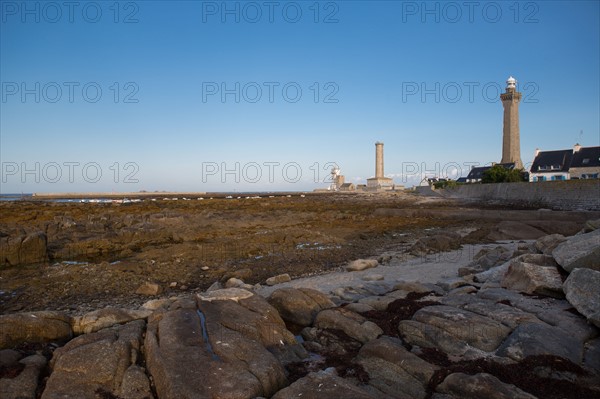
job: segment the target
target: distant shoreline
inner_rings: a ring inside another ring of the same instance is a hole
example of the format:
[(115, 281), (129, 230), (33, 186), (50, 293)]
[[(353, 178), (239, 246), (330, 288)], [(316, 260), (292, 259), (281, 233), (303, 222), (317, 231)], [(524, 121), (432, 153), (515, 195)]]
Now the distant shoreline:
[(228, 196), (234, 196), (232, 197), (243, 196), (258, 195), (262, 196), (269, 195), (281, 196), (290, 195), (298, 195), (303, 194), (307, 195), (316, 193), (299, 191), (297, 192), (132, 192), (116, 193), (98, 192), (76, 193), (35, 193), (25, 196), (28, 200), (43, 200), (66, 199), (105, 199), (160, 198), (190, 198), (207, 197), (220, 198)]

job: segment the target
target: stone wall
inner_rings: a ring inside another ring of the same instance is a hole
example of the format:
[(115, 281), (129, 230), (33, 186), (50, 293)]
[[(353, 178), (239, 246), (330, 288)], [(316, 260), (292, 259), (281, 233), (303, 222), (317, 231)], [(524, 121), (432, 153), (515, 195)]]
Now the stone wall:
[(529, 183), (470, 184), (462, 185), (452, 189), (436, 190), (445, 197), (489, 201), (505, 203), (509, 205), (518, 205), (567, 210), (591, 210), (600, 211), (600, 180), (581, 180), (553, 181)]

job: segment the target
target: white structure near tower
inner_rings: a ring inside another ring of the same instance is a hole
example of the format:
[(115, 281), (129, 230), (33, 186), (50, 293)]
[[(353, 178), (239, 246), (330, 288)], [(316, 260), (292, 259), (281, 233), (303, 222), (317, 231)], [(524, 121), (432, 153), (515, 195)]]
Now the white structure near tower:
[(336, 166), (334, 166), (331, 170), (330, 175), (331, 183), (329, 189), (331, 191), (338, 191), (345, 182), (345, 178), (341, 173), (340, 168)]

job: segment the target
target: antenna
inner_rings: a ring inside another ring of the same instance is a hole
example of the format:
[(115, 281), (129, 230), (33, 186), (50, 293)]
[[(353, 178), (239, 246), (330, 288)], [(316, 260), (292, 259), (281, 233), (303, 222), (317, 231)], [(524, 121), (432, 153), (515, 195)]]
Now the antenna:
[(583, 133), (583, 130), (580, 130), (579, 137), (579, 142), (581, 145)]

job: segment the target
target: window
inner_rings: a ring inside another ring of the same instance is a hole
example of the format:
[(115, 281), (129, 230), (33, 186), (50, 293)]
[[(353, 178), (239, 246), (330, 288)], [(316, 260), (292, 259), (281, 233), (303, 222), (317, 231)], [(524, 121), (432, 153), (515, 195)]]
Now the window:
[(586, 165), (589, 164), (590, 159), (589, 158), (585, 158), (582, 160), (582, 164)]
[(561, 175), (553, 175), (551, 179), (552, 180), (554, 181), (565, 180), (565, 176)]

